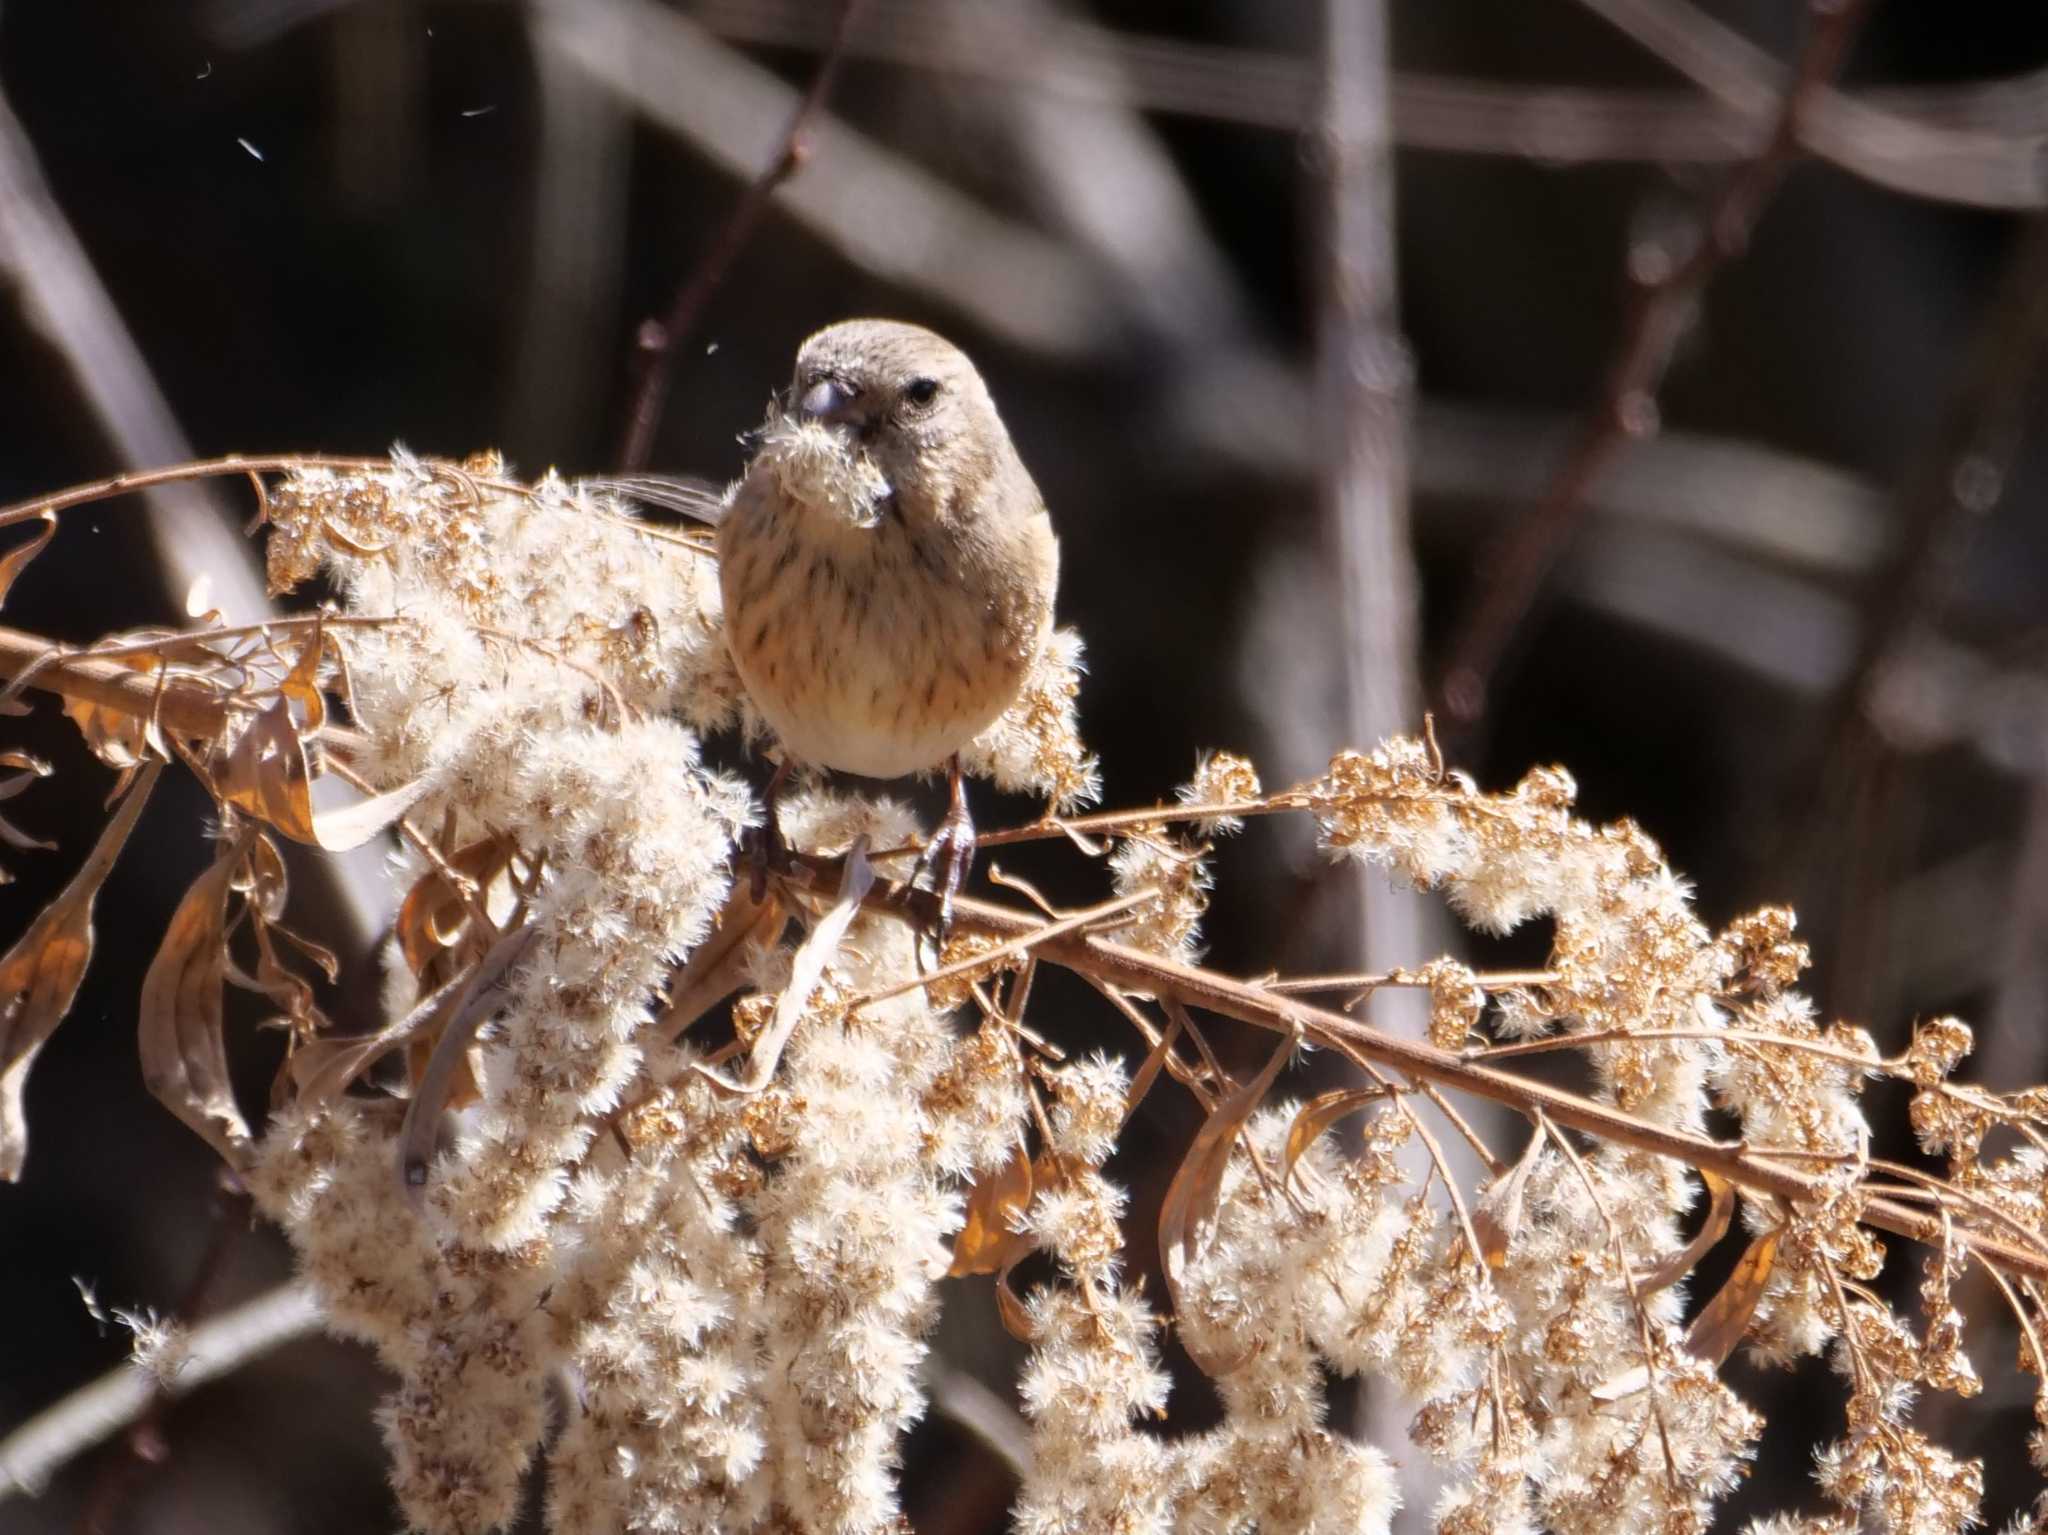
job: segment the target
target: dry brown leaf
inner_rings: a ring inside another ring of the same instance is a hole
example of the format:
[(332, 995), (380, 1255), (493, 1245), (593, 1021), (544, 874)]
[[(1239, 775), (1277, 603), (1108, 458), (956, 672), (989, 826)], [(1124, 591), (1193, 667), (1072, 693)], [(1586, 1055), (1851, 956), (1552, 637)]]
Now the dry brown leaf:
[(1636, 1279), (1635, 1283), (1638, 1293), (1646, 1296), (1670, 1287), (1688, 1274), (1728, 1231), (1735, 1207), (1735, 1186), (1710, 1169), (1696, 1169), (1712, 1197), (1708, 1216), (1700, 1231), (1688, 1244)]
[(1030, 1319), (1028, 1310), (1011, 1286), (1010, 1280), (1015, 1264), (1015, 1260), (1002, 1267), (995, 1280), (995, 1294), (999, 1318), (1006, 1331), (1018, 1341), (1029, 1344), (1037, 1342), (1037, 1335)]
[(458, 1080), (468, 1080), (467, 1053), (483, 1023), (503, 1004), (507, 973), (521, 961), (539, 937), (539, 929), (529, 923), (501, 936), (460, 987), (448, 1019), (417, 1082), (398, 1139), (398, 1171), (402, 1192), (416, 1204), (423, 1199), (442, 1112), (448, 1107)]
[(319, 1038), (307, 1042), (294, 1051), (286, 1064), (300, 1104), (318, 1106), (334, 1099), (380, 1058), (438, 1029), (453, 1008), (460, 1006), (477, 982), (476, 969), (457, 976), (420, 1001), (406, 1015), (374, 1034), (347, 1038)]
[(235, 1166), (241, 1165), (251, 1134), (234, 1100), (227, 1066), (223, 1033), (223, 994), (227, 968), (226, 931), (230, 885), (254, 841), (256, 830), (250, 826), (223, 847), (214, 864), (193, 883), (177, 908), (143, 983), (140, 1008), (139, 1049), (145, 1083), (153, 1094)]
[[(430, 868), (417, 880), (403, 902), (394, 928), (404, 959), (415, 978), (425, 975), (430, 964), (461, 941), (468, 931), (470, 907), (452, 880), (437, 868)], [(481, 897), (509, 865), (518, 848), (511, 837), (500, 834), (474, 842), (445, 856), (448, 867), (472, 882)]]
[[(169, 760), (170, 753), (152, 719), (79, 697), (67, 697), (63, 705), (64, 712), (78, 727), (89, 750), (107, 765), (124, 771), (148, 760)], [(160, 659), (147, 654), (111, 658), (131, 669), (146, 673), (160, 673)]]
[(316, 843), (310, 790), (311, 774), (302, 737), (285, 700), (281, 698), (249, 723), (215, 773), (215, 789), (225, 802), (270, 825), (298, 842)]
[(1473, 1213), (1472, 1223), (1486, 1268), (1497, 1270), (1505, 1266), (1508, 1250), (1521, 1224), (1527, 1183), (1540, 1158), (1547, 1136), (1539, 1129), (1531, 1137), (1527, 1147), (1512, 1169), (1492, 1186)]
[[(16, 797), (34, 783), (49, 776), (53, 770), (47, 763), (23, 751), (0, 752), (0, 768), (20, 770), (0, 780), (0, 802)], [(21, 851), (47, 851), (56, 849), (56, 843), (31, 836), (0, 817), (0, 842)], [(4, 867), (0, 867), (0, 886), (12, 882), (12, 876)]]
[(34, 1057), (72, 1005), (93, 948), (92, 911), (95, 895), (116, 861), (160, 774), (161, 764), (150, 765), (101, 832), (85, 863), (0, 960), (0, 1180), (17, 1181), (25, 1158), (27, 1135), (21, 1097)]
[(1035, 1248), (1035, 1238), (1017, 1229), (1018, 1220), (1029, 1207), (1035, 1184), (1032, 1162), (1022, 1145), (1014, 1147), (1008, 1162), (980, 1177), (969, 1192), (963, 1226), (954, 1241), (948, 1278), (1004, 1271)]
[(325, 697), (319, 686), (318, 673), (327, 645), (323, 624), (316, 620), (311, 634), (294, 665), (278, 686), (284, 700), (297, 703), (303, 711), (301, 728), (308, 736), (317, 733), (326, 722), (327, 710)]
[(1340, 1089), (1323, 1093), (1302, 1106), (1290, 1127), (1283, 1155), (1282, 1179), (1286, 1179), (1312, 1144), (1332, 1125), (1347, 1115), (1386, 1098), (1386, 1091), (1380, 1088)]
[(214, 775), (214, 790), (228, 804), (262, 820), (291, 839), (340, 853), (361, 846), (401, 816), (427, 792), (427, 780), (419, 779), (338, 809), (314, 812), (311, 799), (311, 771), (303, 733), (291, 716), (290, 702), (282, 696), (248, 725)]
[(655, 1037), (673, 1043), (709, 1010), (744, 984), (749, 973), (749, 954), (772, 947), (779, 941), (790, 915), (772, 884), (757, 903), (745, 878), (736, 880), (712, 934), (693, 951), (683, 965), (669, 978), (667, 1002), (655, 1025)]
[(45, 511), (40, 518), (44, 525), (40, 533), (25, 543), (13, 547), (0, 556), (0, 604), (4, 604), (5, 599), (13, 583), (32, 560), (49, 544), (57, 528), (57, 518), (54, 512)]
[(737, 1080), (699, 1062), (690, 1062), (689, 1070), (726, 1094), (751, 1096), (767, 1085), (779, 1063), (782, 1051), (877, 877), (867, 857), (867, 839), (864, 833), (846, 853), (840, 888), (832, 906), (820, 917), (793, 957), (789, 978), (776, 1004), (768, 1026), (750, 1047), (747, 1072)]
[[(481, 1100), (482, 1090), (478, 1074), (481, 1067), (480, 1050), (472, 1044), (448, 1066), (448, 1076), (441, 1088), (444, 1111), (457, 1111)], [(418, 1097), (433, 1067), (437, 1040), (421, 1035), (409, 1041), (406, 1046), (407, 1091), (409, 1096)]]
[[(1182, 1312), (1181, 1284), (1186, 1265), (1193, 1258), (1216, 1215), (1225, 1170), (1240, 1131), (1253, 1114), (1296, 1046), (1293, 1036), (1282, 1041), (1259, 1074), (1222, 1098), (1199, 1132), (1169, 1186), (1160, 1214), (1158, 1239), (1162, 1268), (1176, 1314)], [(1244, 1357), (1227, 1360), (1203, 1357), (1189, 1342), (1184, 1328), (1182, 1340), (1196, 1364), (1213, 1377), (1225, 1375), (1244, 1363)]]
[(1127, 1125), (1149, 1093), (1165, 1063), (1181, 1031), (1180, 1016), (1172, 1016), (1169, 1020), (1138, 1070), (1133, 1076), (1126, 1093), (1123, 1122)]
[(1754, 1239), (1722, 1286), (1693, 1321), (1686, 1334), (1687, 1351), (1711, 1365), (1718, 1366), (1730, 1356), (1743, 1337), (1773, 1271), (1780, 1233), (1772, 1230)]
[(252, 845), (249, 856), (233, 877), (231, 888), (248, 899), (253, 913), (272, 923), (282, 915), (288, 896), (289, 880), (282, 856), (274, 841), (266, 835), (259, 834)]
[(423, 777), (349, 805), (314, 813), (312, 841), (329, 852), (346, 852), (361, 846), (393, 824), (424, 797), (431, 785), (427, 778)]

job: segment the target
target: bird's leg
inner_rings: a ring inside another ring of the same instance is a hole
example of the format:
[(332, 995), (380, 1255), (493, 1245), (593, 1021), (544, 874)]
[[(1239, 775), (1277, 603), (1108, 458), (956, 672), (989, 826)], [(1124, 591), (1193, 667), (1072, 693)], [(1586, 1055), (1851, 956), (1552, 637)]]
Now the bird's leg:
[(746, 854), (750, 875), (750, 896), (757, 905), (765, 899), (770, 867), (779, 868), (787, 864), (787, 849), (780, 832), (778, 806), (780, 793), (793, 769), (793, 759), (786, 755), (776, 767), (763, 793), (765, 812), (764, 825), (746, 839)]
[(912, 880), (914, 885), (936, 869), (934, 888), (940, 903), (936, 940), (942, 949), (952, 924), (954, 900), (963, 884), (976, 852), (976, 833), (968, 807), (960, 761), (956, 753), (949, 763), (949, 810), (920, 855)]

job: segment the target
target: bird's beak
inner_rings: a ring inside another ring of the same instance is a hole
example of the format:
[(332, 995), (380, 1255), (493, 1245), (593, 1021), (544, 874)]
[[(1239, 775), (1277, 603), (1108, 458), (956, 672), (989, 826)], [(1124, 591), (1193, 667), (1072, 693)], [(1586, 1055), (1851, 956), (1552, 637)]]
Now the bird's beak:
[(802, 420), (830, 425), (844, 425), (850, 421), (855, 394), (836, 379), (824, 378), (811, 385), (803, 394), (797, 408)]

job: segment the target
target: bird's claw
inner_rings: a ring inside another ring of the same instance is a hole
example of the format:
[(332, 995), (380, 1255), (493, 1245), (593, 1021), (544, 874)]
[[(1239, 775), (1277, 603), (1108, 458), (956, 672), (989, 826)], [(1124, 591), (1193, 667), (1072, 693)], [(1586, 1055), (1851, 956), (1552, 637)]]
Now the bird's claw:
[(924, 882), (929, 875), (940, 906), (933, 935), (936, 948), (943, 951), (954, 920), (954, 902), (971, 868), (977, 847), (976, 831), (963, 799), (957, 799), (921, 853), (912, 876), (913, 887)]
[(764, 820), (762, 827), (745, 829), (740, 836), (741, 853), (749, 873), (749, 895), (757, 906), (766, 899), (769, 873), (787, 873), (791, 865), (789, 848), (781, 833), (779, 823), (779, 801), (781, 792), (791, 772), (792, 762), (786, 757), (775, 768), (763, 794)]

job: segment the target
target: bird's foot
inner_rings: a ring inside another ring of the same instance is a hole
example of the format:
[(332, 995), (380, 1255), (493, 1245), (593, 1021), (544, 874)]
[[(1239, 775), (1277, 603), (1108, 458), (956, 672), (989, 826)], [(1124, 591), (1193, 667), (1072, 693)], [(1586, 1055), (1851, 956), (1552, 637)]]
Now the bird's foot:
[(954, 903), (972, 865), (977, 847), (976, 835), (956, 761), (952, 771), (950, 808), (919, 856), (911, 881), (913, 886), (923, 883), (929, 875), (940, 906), (934, 933), (935, 948), (942, 951), (949, 936), (954, 916)]
[(749, 874), (751, 900), (757, 905), (765, 900), (769, 873), (787, 873), (790, 866), (789, 848), (781, 833), (779, 823), (779, 801), (781, 789), (790, 775), (792, 764), (786, 757), (776, 768), (764, 792), (764, 822), (762, 827), (743, 830), (740, 837), (741, 856)]

